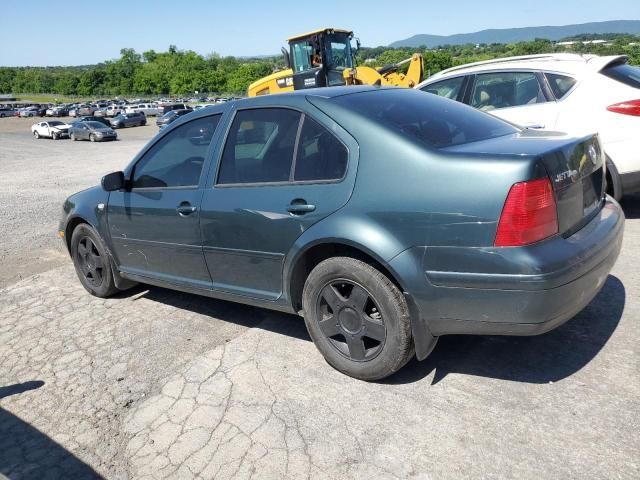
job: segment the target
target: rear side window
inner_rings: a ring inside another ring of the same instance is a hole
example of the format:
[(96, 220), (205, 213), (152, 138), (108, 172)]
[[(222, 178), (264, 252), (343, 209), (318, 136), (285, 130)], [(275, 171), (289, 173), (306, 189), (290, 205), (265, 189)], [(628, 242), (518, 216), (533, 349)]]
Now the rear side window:
[(471, 101), (472, 106), (483, 111), (490, 111), (495, 109), (534, 104), (546, 102), (536, 74), (528, 72), (497, 72), (477, 75)]
[(545, 73), (548, 82), (554, 95), (558, 100), (563, 98), (571, 89), (576, 84), (576, 80), (569, 76), (552, 73)]
[(294, 181), (331, 180), (341, 179), (345, 174), (348, 158), (348, 152), (345, 146), (329, 131), (307, 116), (305, 116), (298, 144), (295, 166)]
[(607, 67), (601, 71), (602, 74), (614, 80), (635, 88), (640, 88), (640, 67), (630, 65), (626, 63), (621, 63), (613, 65)]
[(293, 160), (296, 138), (301, 116), (299, 112), (283, 108), (266, 108), (238, 111), (231, 126), (222, 156), (217, 184), (235, 184), (285, 182), (289, 181)]
[(454, 77), (456, 78), (447, 79), (427, 85), (421, 88), (422, 91), (455, 100), (458, 98), (465, 77)]
[(372, 120), (409, 139), (418, 141), (427, 146), (435, 148), (442, 148), (517, 133), (517, 129), (509, 124), (490, 115), (485, 114), (458, 102), (453, 102), (434, 95), (428, 95), (412, 89), (388, 89), (340, 96), (333, 99), (336, 103), (368, 119)]

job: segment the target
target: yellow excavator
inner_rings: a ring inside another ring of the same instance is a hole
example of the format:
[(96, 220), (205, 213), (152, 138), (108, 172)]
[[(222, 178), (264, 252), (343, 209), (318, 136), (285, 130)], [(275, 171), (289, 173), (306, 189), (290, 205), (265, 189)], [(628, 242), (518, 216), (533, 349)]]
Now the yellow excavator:
[[(424, 64), (422, 55), (417, 53), (403, 61), (376, 69), (368, 66), (356, 66), (351, 41), (353, 37), (353, 31), (330, 28), (325, 28), (288, 38), (289, 51), (283, 47), (282, 51), (287, 69), (276, 72), (253, 83), (248, 88), (248, 97), (319, 87), (353, 85), (389, 85), (407, 87), (413, 87), (424, 79)], [(400, 68), (408, 64), (407, 73), (401, 73)]]

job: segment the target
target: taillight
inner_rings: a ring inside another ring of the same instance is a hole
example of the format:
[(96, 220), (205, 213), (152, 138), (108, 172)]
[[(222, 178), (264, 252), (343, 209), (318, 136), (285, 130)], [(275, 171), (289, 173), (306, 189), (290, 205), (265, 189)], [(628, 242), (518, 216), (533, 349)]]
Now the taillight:
[(630, 101), (622, 102), (608, 106), (606, 110), (616, 113), (635, 116), (640, 116), (640, 100), (634, 100)]
[(558, 223), (556, 203), (550, 180), (545, 178), (517, 183), (510, 188), (499, 221), (494, 245), (499, 247), (528, 245), (539, 241), (558, 233)]

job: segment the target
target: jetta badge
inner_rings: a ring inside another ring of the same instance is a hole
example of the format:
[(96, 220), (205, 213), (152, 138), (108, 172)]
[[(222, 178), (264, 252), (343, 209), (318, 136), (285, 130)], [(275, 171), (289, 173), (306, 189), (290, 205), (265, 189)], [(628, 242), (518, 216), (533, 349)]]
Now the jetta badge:
[(597, 165), (598, 155), (595, 146), (592, 144), (590, 144), (587, 150), (589, 158), (595, 167)]

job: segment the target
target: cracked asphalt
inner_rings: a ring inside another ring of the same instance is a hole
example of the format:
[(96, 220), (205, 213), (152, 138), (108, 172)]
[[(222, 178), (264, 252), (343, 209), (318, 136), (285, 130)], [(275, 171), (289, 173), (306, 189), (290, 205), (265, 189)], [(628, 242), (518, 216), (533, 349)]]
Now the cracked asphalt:
[[(61, 201), (67, 194), (95, 183), (104, 172), (122, 167), (154, 132), (153, 128), (122, 130), (120, 143), (104, 144), (34, 141), (25, 130), (32, 122), (5, 118), (13, 123), (0, 123), (0, 217), (3, 229), (0, 242), (0, 479), (132, 478), (319, 478), (513, 478), (640, 479), (640, 235), (640, 197), (628, 199), (623, 206), (628, 217), (622, 254), (601, 292), (587, 308), (564, 326), (539, 337), (444, 336), (425, 362), (413, 362), (383, 383), (355, 381), (331, 369), (317, 352), (298, 317), (142, 285), (107, 301), (87, 295), (54, 235)], [(27, 205), (25, 218), (15, 212), (19, 204)]]

